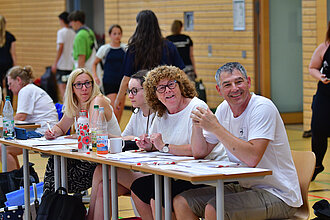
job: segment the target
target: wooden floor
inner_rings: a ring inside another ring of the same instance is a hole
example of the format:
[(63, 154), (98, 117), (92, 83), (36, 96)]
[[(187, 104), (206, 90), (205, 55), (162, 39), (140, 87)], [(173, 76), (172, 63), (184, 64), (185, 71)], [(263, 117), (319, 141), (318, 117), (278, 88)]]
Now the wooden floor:
[[(322, 199), (327, 199), (330, 203), (330, 163), (329, 150), (325, 156), (324, 167), (325, 165), (325, 170), (317, 176), (316, 180), (311, 183), (309, 191), (309, 204), (311, 212), (310, 219), (312, 219), (316, 217), (313, 212), (312, 205), (316, 202)], [(311, 147), (311, 138), (302, 138), (303, 129), (303, 125), (288, 125), (286, 127), (289, 140), (292, 150), (305, 151), (310, 151)], [(119, 198), (119, 217), (129, 217), (134, 216), (129, 197), (125, 196)], [(45, 167), (47, 161), (45, 158), (41, 158), (38, 154), (30, 154), (30, 161), (35, 163), (35, 168), (41, 180), (43, 180), (44, 173)], [(123, 129), (127, 123), (132, 112), (125, 110), (122, 120), (120, 124), (121, 128)], [(22, 164), (22, 158), (20, 155), (20, 160)]]

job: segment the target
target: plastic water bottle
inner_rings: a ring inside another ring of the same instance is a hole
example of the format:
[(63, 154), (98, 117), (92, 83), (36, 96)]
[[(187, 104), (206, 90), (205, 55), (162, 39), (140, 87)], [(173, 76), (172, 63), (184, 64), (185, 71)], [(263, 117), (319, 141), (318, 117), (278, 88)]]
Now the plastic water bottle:
[(97, 121), (97, 153), (100, 154), (107, 154), (108, 152), (108, 140), (107, 123), (106, 118), (104, 112), (104, 107), (100, 107), (99, 110), (99, 115)]
[(14, 114), (12, 106), (10, 101), (10, 97), (6, 95), (6, 99), (5, 104), (3, 110), (3, 137), (6, 139), (14, 139), (15, 135), (14, 128)]
[(91, 139), (92, 151), (95, 152), (97, 152), (97, 131), (98, 127), (97, 126), (97, 122), (99, 114), (99, 105), (94, 105), (94, 109), (92, 113), (90, 124), (91, 136), (90, 135)]
[(78, 142), (78, 152), (88, 152), (89, 150), (89, 144), (90, 140), (89, 133), (89, 121), (87, 115), (87, 111), (85, 110), (81, 110), (79, 113), (79, 117), (77, 122)]

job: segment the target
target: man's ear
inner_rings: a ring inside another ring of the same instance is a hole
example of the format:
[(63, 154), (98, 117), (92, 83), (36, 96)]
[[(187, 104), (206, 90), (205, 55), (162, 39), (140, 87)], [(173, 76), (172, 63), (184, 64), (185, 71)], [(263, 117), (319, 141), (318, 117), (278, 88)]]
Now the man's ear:
[(222, 96), (222, 95), (219, 85), (217, 83), (216, 87), (216, 91), (217, 90), (220, 96)]

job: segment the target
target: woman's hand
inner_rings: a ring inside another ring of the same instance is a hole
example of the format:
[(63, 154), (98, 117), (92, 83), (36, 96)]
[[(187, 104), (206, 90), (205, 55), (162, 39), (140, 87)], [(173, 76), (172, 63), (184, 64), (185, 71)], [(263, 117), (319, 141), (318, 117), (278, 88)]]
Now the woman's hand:
[(56, 138), (55, 134), (51, 131), (49, 130), (48, 129), (45, 133), (45, 137), (47, 140), (51, 140)]
[(329, 84), (330, 83), (330, 79), (326, 77), (326, 75), (325, 74), (321, 74), (321, 82), (325, 84)]
[(94, 79), (97, 85), (100, 85), (101, 82), (97, 75), (95, 73), (94, 78)]
[(159, 133), (155, 133), (151, 134), (150, 138), (150, 142), (154, 145), (157, 150), (162, 151), (163, 148), (165, 144), (162, 139), (162, 135)]
[(144, 134), (140, 136), (139, 139), (141, 140), (136, 140), (136, 143), (138, 147), (147, 151), (151, 151), (152, 149), (152, 144), (150, 140), (150, 139), (147, 134)]

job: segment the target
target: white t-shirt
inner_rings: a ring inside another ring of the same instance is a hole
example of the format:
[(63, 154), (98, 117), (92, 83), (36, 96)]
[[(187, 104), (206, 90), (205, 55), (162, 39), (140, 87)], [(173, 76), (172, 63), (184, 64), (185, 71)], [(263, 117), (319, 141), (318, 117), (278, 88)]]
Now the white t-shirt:
[(57, 31), (57, 51), (59, 48), (59, 44), (63, 43), (64, 45), (62, 54), (57, 64), (57, 69), (62, 70), (67, 70), (71, 71), (73, 69), (74, 63), (72, 55), (73, 47), (73, 43), (75, 36), (75, 32), (70, 28), (64, 27)]
[[(143, 115), (143, 112), (137, 108), (136, 108), (131, 116), (131, 117), (126, 127), (121, 136), (139, 136), (146, 133), (147, 127), (148, 115), (147, 117)], [(150, 128), (152, 124), (155, 114), (153, 113), (149, 115), (148, 133), (150, 133)]]
[(116, 117), (113, 111), (113, 109), (111, 105), (110, 107), (112, 111), (112, 115), (111, 120), (107, 122), (108, 124), (107, 123), (107, 128), (108, 132), (117, 136), (120, 136), (121, 134), (120, 126), (119, 125)]
[[(291, 154), (290, 148), (284, 124), (276, 107), (269, 99), (253, 94), (245, 111), (238, 117), (234, 118), (231, 109), (226, 101), (222, 102), (218, 107), (215, 114), (220, 124), (235, 136), (245, 141), (249, 141), (255, 139), (266, 139), (270, 140), (269, 144), (262, 158), (257, 167), (262, 168), (267, 168), (272, 170), (273, 174), (261, 179), (254, 179), (239, 181), (242, 186), (248, 188), (262, 188), (273, 194), (281, 199), (290, 206), (295, 207), (299, 207), (302, 205), (302, 201), (298, 178)], [(215, 144), (219, 142), (215, 135), (209, 132), (205, 131), (203, 132), (207, 142)], [(230, 161), (243, 163), (228, 151), (227, 152)], [(220, 143), (219, 147), (224, 147)]]
[(126, 44), (121, 43), (119, 47), (113, 47), (109, 44), (102, 45), (98, 50), (96, 54), (96, 57), (103, 60), (111, 48), (112, 49), (117, 49), (122, 48), (125, 52), (127, 47)]
[(18, 94), (17, 111), (16, 113), (23, 113), (28, 114), (25, 121), (27, 122), (40, 124), (42, 126), (35, 131), (44, 134), (48, 128), (46, 122), (49, 121), (51, 126), (56, 124), (58, 121), (58, 115), (53, 101), (49, 95), (45, 91), (33, 84), (28, 84), (21, 89)]
[(194, 110), (198, 107), (208, 108), (207, 104), (203, 101), (195, 97), (191, 101), (184, 109), (177, 113), (173, 114), (169, 114), (168, 112), (164, 113), (162, 117), (156, 116), (150, 130), (151, 130), (151, 134), (154, 133), (161, 133), (164, 143), (171, 144), (180, 145), (191, 144), (192, 125), (192, 120), (190, 117), (192, 110)]

